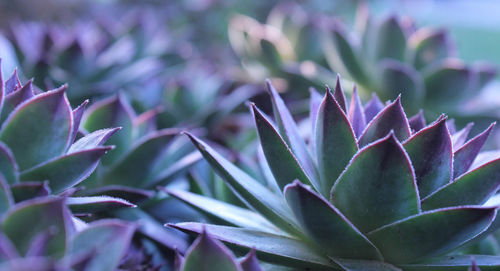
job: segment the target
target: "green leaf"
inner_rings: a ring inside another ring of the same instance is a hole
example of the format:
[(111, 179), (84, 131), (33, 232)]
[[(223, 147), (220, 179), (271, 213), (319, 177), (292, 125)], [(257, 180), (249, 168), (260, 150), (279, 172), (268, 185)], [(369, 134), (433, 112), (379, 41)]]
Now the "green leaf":
[(136, 207), (137, 206), (123, 199), (106, 196), (93, 196), (91, 197), (69, 197), (66, 199), (66, 203), (73, 213), (95, 213), (95, 212), (112, 210), (112, 209)]
[(344, 112), (328, 90), (319, 108), (318, 117), (316, 127), (316, 136), (315, 141), (317, 158), (320, 171), (321, 182), (320, 191), (323, 196), (328, 197), (334, 183), (345, 168), (358, 149), (354, 133)]
[(375, 46), (375, 62), (385, 58), (394, 59), (400, 61), (404, 61), (405, 57), (406, 49), (406, 37), (402, 27), (399, 21), (396, 17), (392, 16), (385, 20), (381, 22), (381, 23), (376, 30), (377, 30), (375, 37), (375, 44), (372, 46)]
[(393, 99), (401, 94), (403, 98), (403, 107), (411, 113), (416, 113), (422, 104), (425, 92), (423, 79), (419, 73), (412, 67), (404, 63), (397, 61), (387, 59), (380, 62), (378, 66), (380, 70), (381, 90), (377, 93), (381, 94), (382, 99)]
[(351, 101), (349, 108), (348, 114), (348, 118), (353, 131), (356, 136), (358, 139), (361, 135), (366, 126), (366, 118), (365, 118), (363, 106), (357, 92), (357, 88), (355, 84), (352, 94)]
[(432, 124), (416, 133), (403, 144), (411, 160), (415, 173), (420, 197), (424, 198), (441, 187), (451, 182), (452, 178), (452, 164), (453, 159), (451, 138), (446, 125), (446, 117), (443, 115)]
[(188, 204), (197, 210), (230, 224), (230, 225), (240, 227), (253, 229), (268, 232), (272, 232), (276, 233), (281, 231), (276, 229), (274, 225), (270, 224), (267, 220), (260, 215), (252, 211), (220, 201), (180, 190), (165, 190), (168, 194)]
[(415, 214), (420, 212), (420, 203), (416, 185), (414, 172), (408, 157), (402, 146), (396, 139), (395, 134), (391, 133), (384, 138), (366, 147), (356, 154), (347, 168), (339, 178), (333, 188), (330, 201), (362, 232), (366, 232)]
[(30, 247), (32, 241), (39, 235), (49, 233), (51, 238), (48, 242), (46, 254), (48, 256), (59, 258), (63, 256), (66, 250), (66, 246), (69, 236), (73, 230), (70, 219), (69, 213), (64, 204), (64, 198), (41, 198), (23, 202), (16, 205), (5, 215), (2, 226), (2, 231), (14, 244), (21, 255), (25, 255)]
[(136, 203), (152, 197), (154, 196), (155, 192), (148, 190), (139, 189), (125, 186), (115, 185), (111, 185), (90, 189), (85, 189), (76, 193), (76, 195), (83, 196), (95, 196), (104, 195), (116, 198), (120, 198), (131, 202)]
[(493, 122), (487, 129), (470, 140), (454, 152), (453, 162), (454, 170), (454, 178), (458, 177), (469, 170), (470, 167), (486, 141), (491, 131), (495, 125)]
[(225, 247), (218, 241), (210, 237), (204, 230), (195, 241), (186, 254), (184, 262), (181, 268), (182, 271), (209, 271), (213, 270), (228, 271), (243, 271), (239, 265), (235, 260), (235, 256), (230, 250)]
[(440, 106), (441, 108), (460, 101), (466, 97), (471, 85), (471, 72), (463, 63), (454, 61), (444, 61), (438, 65), (434, 66), (429, 70), (424, 73), (424, 79), (426, 91), (426, 103), (436, 106)]
[(409, 46), (412, 50), (411, 61), (416, 69), (421, 70), (454, 54), (454, 48), (453, 48), (447, 31), (425, 28), (421, 28), (414, 32), (409, 39)]
[(8, 184), (14, 184), (18, 182), (19, 178), (19, 176), (18, 167), (14, 157), (11, 151), (6, 145), (1, 142), (0, 143), (0, 172), (4, 177)]
[(78, 152), (79, 151), (92, 149), (96, 147), (101, 146), (116, 132), (120, 130), (120, 128), (110, 128), (106, 129), (103, 129), (95, 131), (81, 138), (70, 146), (68, 153)]
[(88, 262), (85, 263), (85, 271), (111, 271), (116, 270), (127, 250), (131, 241), (135, 228), (130, 224), (117, 220), (101, 220), (90, 224), (82, 231), (77, 234), (73, 240), (70, 252), (71, 258), (76, 260), (83, 257), (90, 255)]
[(0, 140), (6, 144), (12, 151), (21, 170), (28, 169), (41, 163), (61, 155), (67, 148), (70, 142), (70, 134), (72, 126), (71, 114), (71, 109), (65, 94), (66, 87), (64, 86), (58, 89), (40, 94), (18, 106), (3, 124), (0, 133)]
[(398, 263), (413, 262), (428, 257), (443, 254), (458, 247), (467, 241), (472, 239), (484, 230), (488, 228), (495, 216), (496, 212), (495, 208), (467, 207), (459, 207), (426, 212), (385, 226), (369, 233), (368, 237), (380, 250), (388, 262)]
[(211, 234), (212, 237), (232, 245), (248, 248), (254, 248), (261, 260), (273, 263), (310, 268), (310, 271), (332, 266), (328, 259), (317, 248), (309, 246), (307, 243), (294, 238), (263, 232), (247, 229), (190, 222), (176, 224), (172, 226), (183, 231), (193, 233), (201, 233), (204, 229)]
[(0, 172), (0, 218), (4, 217), (3, 216), (7, 211), (14, 203), (13, 197), (8, 184), (2, 174)]
[(315, 164), (308, 150), (304, 141), (300, 135), (296, 124), (290, 112), (276, 90), (271, 84), (270, 80), (267, 80), (267, 89), (271, 97), (273, 108), (274, 116), (278, 126), (280, 135), (290, 148), (293, 153), (306, 173), (312, 180), (315, 184), (318, 183), (318, 172)]
[(260, 140), (266, 159), (281, 190), (288, 184), (297, 179), (306, 184), (313, 184), (313, 182), (281, 136), (271, 123), (256, 106), (252, 103), (252, 110), (254, 117)]
[(152, 172), (156, 162), (162, 156), (174, 137), (178, 134), (179, 130), (175, 129), (164, 129), (148, 136), (136, 143), (134, 145), (129, 152), (123, 155), (123, 158), (116, 162), (110, 171), (102, 179), (102, 183), (106, 185), (116, 184), (140, 188), (144, 188), (147, 181), (154, 177)]
[(451, 271), (462, 271), (471, 266), (473, 260), (476, 264), (482, 271), (497, 271), (500, 267), (500, 256), (476, 255), (453, 255), (451, 256), (445, 256), (426, 260), (421, 263), (413, 264), (406, 264), (400, 265), (404, 270), (413, 271), (426, 271), (430, 270)]
[(344, 74), (348, 74), (355, 81), (362, 85), (369, 85), (369, 79), (358, 58), (357, 57), (358, 52), (357, 48), (353, 48), (352, 44), (347, 40), (346, 35), (339, 25), (335, 25), (333, 29), (328, 30), (322, 37), (323, 49), (326, 59), (328, 63), (334, 71)]
[(3, 101), (1, 115), (0, 119), (0, 123), (3, 123), (9, 116), (12, 111), (19, 105), (25, 101), (33, 97), (34, 95), (33, 89), (32, 80), (29, 80), (25, 85), (13, 92), (5, 96)]
[(259, 213), (275, 225), (288, 232), (296, 234), (300, 234), (299, 227), (296, 221), (293, 220), (293, 214), (282, 198), (272, 192), (260, 183), (254, 179), (216, 152), (206, 144), (191, 134), (187, 133), (192, 142), (198, 149), (213, 168), (219, 175), (245, 202), (248, 205)]
[(463, 175), (456, 180), (422, 200), (422, 207), (424, 210), (428, 210), (446, 207), (468, 205), (480, 205), (486, 202), (489, 198), (495, 194), (500, 186), (500, 159), (496, 159), (483, 165), (478, 168)]
[(402, 271), (402, 269), (400, 269), (392, 265), (382, 262), (372, 261), (360, 260), (338, 259), (333, 258), (331, 259), (345, 270), (350, 271)]
[(382, 260), (382, 256), (376, 247), (346, 218), (339, 211), (320, 196), (306, 187), (296, 180), (293, 184), (287, 186), (285, 190), (285, 197), (296, 218), (311, 240), (322, 247), (327, 252), (330, 257), (334, 257), (354, 259), (369, 259)]
[(83, 126), (86, 130), (92, 132), (101, 129), (112, 127), (121, 127), (121, 131), (109, 140), (107, 143), (116, 147), (113, 152), (107, 155), (102, 161), (103, 165), (108, 166), (118, 160), (127, 152), (129, 147), (132, 143), (133, 138), (133, 123), (134, 113), (130, 106), (121, 95), (117, 95), (117, 96), (97, 102), (90, 106), (85, 115), (83, 121), (84, 125)]
[(51, 191), (47, 180), (42, 182), (24, 182), (12, 185), (11, 187), (12, 194), (15, 202), (21, 202), (30, 199), (38, 197), (44, 197), (50, 195)]
[(401, 104), (401, 97), (399, 96), (395, 101), (387, 106), (378, 114), (374, 118), (366, 127), (363, 133), (359, 138), (358, 143), (360, 147), (364, 146), (385, 136), (392, 130), (393, 130), (396, 137), (401, 141), (406, 139), (411, 135), (410, 131), (409, 124), (407, 119), (403, 108)]
[(148, 214), (143, 211), (139, 208), (122, 208), (111, 212), (111, 215), (118, 218), (122, 220), (131, 221), (135, 222), (138, 225), (137, 230), (138, 232), (160, 244), (166, 248), (170, 250), (177, 250), (182, 253), (186, 251), (188, 246), (185, 239), (172, 229), (168, 229), (166, 228), (156, 220)]
[(70, 153), (53, 160), (37, 166), (26, 171), (21, 172), (20, 179), (22, 182), (31, 181), (40, 181), (47, 180), (49, 181), (49, 185), (53, 193), (59, 193), (85, 180), (96, 168), (102, 156), (108, 152), (112, 147), (107, 146)]
[(73, 144), (78, 134), (79, 129), (80, 125), (85, 109), (86, 105), (88, 104), (89, 100), (85, 100), (82, 104), (72, 111), (73, 120), (73, 124), (71, 133), (70, 138), (70, 144)]

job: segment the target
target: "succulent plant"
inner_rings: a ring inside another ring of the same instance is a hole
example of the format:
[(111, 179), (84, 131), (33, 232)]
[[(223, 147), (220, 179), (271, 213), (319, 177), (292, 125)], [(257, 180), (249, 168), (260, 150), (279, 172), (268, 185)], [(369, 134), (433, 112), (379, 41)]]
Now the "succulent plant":
[(500, 265), (500, 257), (481, 255), (444, 255), (483, 237), (497, 229), (496, 206), (482, 206), (497, 190), (500, 184), (500, 160), (498, 156), (473, 163), (494, 125), (466, 142), (468, 128), (456, 132), (443, 115), (427, 126), (422, 113), (408, 119), (402, 107), (400, 97), (384, 106), (375, 95), (364, 107), (354, 90), (350, 105), (346, 102), (339, 82), (332, 93), (328, 88), (323, 99), (313, 91), (311, 106), (311, 135), (309, 147), (297, 131), (297, 126), (285, 104), (273, 87), (268, 83), (277, 126), (253, 104), (252, 109), (263, 152), (273, 177), (269, 185), (262, 184), (235, 166), (194, 135), (188, 134), (194, 144), (216, 171), (251, 210), (179, 190), (169, 190), (169, 193), (224, 223), (220, 226), (200, 223), (179, 223), (174, 227), (189, 233), (201, 233), (205, 228), (213, 237), (238, 247), (255, 248), (261, 260), (297, 267), (321, 270), (339, 269), (344, 270), (454, 270), (469, 267), (473, 258), (482, 270), (496, 270)]
[(252, 251), (241, 260), (237, 260), (235, 255), (219, 241), (213, 238), (207, 232), (202, 231), (198, 238), (197, 238), (188, 250), (185, 256), (178, 255), (177, 267), (176, 271), (257, 271), (261, 271), (261, 268), (256, 257), (255, 251)]
[(455, 46), (448, 32), (442, 29), (422, 28), (417, 28), (409, 18), (400, 19), (395, 16), (390, 16), (382, 20), (377, 20), (370, 15), (366, 6), (361, 5), (358, 14), (357, 21), (358, 31), (350, 34), (343, 25), (337, 21), (329, 23), (324, 28), (322, 40), (325, 56), (331, 68), (335, 71), (343, 74), (358, 83), (363, 90), (376, 92), (382, 99), (394, 99), (400, 92), (405, 98), (405, 108), (415, 114), (420, 107), (426, 108), (427, 113), (439, 114), (442, 110), (455, 114), (466, 114), (463, 106), (456, 105), (469, 102), (474, 96), (478, 96), (480, 90), (496, 76), (496, 68), (486, 63), (466, 64), (458, 58)]
[[(0, 79), (0, 100), (1, 110), (0, 121), (1, 125), (0, 136), (0, 183), (11, 190), (14, 202), (18, 202), (36, 197), (51, 195), (60, 195), (71, 196), (74, 192), (74, 187), (83, 181), (94, 171), (102, 156), (112, 149), (112, 146), (103, 146), (109, 136), (118, 130), (111, 128), (100, 130), (83, 137), (77, 137), (80, 123), (87, 101), (75, 109), (72, 109), (66, 97), (66, 86), (39, 94), (33, 87), (32, 80), (22, 85), (15, 70), (11, 77), (4, 82)], [(83, 209), (92, 212), (104, 208), (134, 206), (128, 202), (120, 199), (108, 197), (69, 197), (66, 203), (76, 212)]]
[[(1, 211), (0, 256), (0, 270), (11, 270), (15, 271), (32, 270), (48, 271), (67, 270), (87, 270), (110, 271), (116, 270), (128, 247), (135, 229), (135, 225), (116, 220), (101, 220), (87, 224), (71, 216), (64, 197), (39, 197), (13, 205), (5, 212)], [(2, 195), (8, 195), (8, 190), (2, 190)]]

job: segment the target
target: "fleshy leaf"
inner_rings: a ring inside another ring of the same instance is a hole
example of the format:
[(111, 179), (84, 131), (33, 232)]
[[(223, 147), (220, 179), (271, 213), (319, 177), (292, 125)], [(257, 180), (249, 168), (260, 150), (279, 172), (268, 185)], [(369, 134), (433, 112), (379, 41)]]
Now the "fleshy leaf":
[(427, 28), (422, 28), (413, 33), (409, 39), (409, 45), (412, 49), (412, 61), (414, 66), (419, 70), (423, 69), (428, 66), (453, 55), (454, 55), (454, 48), (453, 48), (447, 32), (442, 30), (435, 30)]
[(34, 95), (32, 83), (32, 80), (29, 80), (23, 87), (16, 91), (11, 93), (4, 98), (4, 99), (0, 121), (0, 123), (3, 123), (8, 117), (11, 112), (19, 105), (25, 101), (33, 97)]
[(387, 263), (374, 261), (358, 260), (341, 259), (337, 259), (333, 258), (332, 260), (340, 266), (345, 270), (350, 271), (402, 271), (402, 269), (400, 269), (394, 266)]
[(337, 181), (333, 188), (330, 201), (359, 229), (363, 232), (367, 232), (382, 226), (420, 212), (420, 202), (415, 181), (415, 176), (409, 158), (401, 145), (392, 132), (389, 135), (359, 151)]
[(380, 100), (376, 93), (373, 93), (371, 99), (365, 104), (364, 109), (364, 113), (366, 120), (367, 124), (368, 123), (384, 108), (384, 105)]
[(495, 124), (496, 123), (492, 123), (487, 129), (470, 140), (454, 152), (454, 159), (453, 163), (454, 169), (454, 178), (456, 178), (467, 171), (470, 167), (481, 149), (486, 141), (489, 135)]
[(260, 266), (257, 258), (255, 249), (252, 249), (240, 262), (241, 268), (242, 266), (243, 271), (262, 271), (262, 269)]
[(353, 131), (356, 136), (356, 138), (359, 138), (365, 128), (366, 124), (366, 119), (365, 119), (363, 107), (360, 99), (357, 93), (357, 88), (355, 85), (354, 87), (349, 108), (348, 117)]
[(413, 271), (419, 271), (436, 270), (445, 271), (466, 270), (466, 268), (470, 267), (473, 260), (475, 261), (476, 265), (483, 271), (493, 271), (497, 270), (500, 266), (500, 256), (478, 255), (452, 255), (450, 256), (444, 256), (435, 258), (431, 258), (420, 263), (414, 264), (404, 264), (400, 265), (404, 270)]
[(311, 128), (312, 134), (316, 129), (316, 121), (318, 113), (318, 110), (320, 106), (322, 99), (321, 95), (320, 95), (316, 89), (311, 87), (310, 89), (309, 87), (310, 95), (310, 103), (309, 118), (311, 122)]
[(213, 168), (226, 183), (240, 196), (243, 201), (275, 225), (288, 232), (297, 233), (298, 226), (296, 222), (291, 219), (293, 215), (291, 211), (283, 200), (273, 193), (260, 183), (235, 166), (230, 162), (206, 144), (191, 134), (187, 134), (193, 143), (198, 149)]
[(273, 106), (274, 116), (279, 129), (279, 133), (283, 139), (287, 144), (299, 162), (306, 174), (311, 178), (313, 183), (318, 179), (318, 172), (304, 141), (299, 133), (297, 126), (291, 114), (283, 101), (268, 79), (267, 84), (267, 88), (270, 94)]
[(39, 181), (48, 180), (50, 187), (54, 193), (58, 193), (83, 181), (94, 171), (98, 164), (101, 157), (113, 147), (105, 146), (107, 147), (102, 147), (70, 153), (53, 160), (30, 169), (26, 171), (21, 172), (20, 179), (22, 181)]
[[(340, 81), (340, 76), (341, 75), (337, 74), (336, 84), (333, 93), (333, 97), (334, 95), (335, 100), (343, 111), (347, 114), (347, 109), (345, 96)], [(329, 90), (326, 91), (330, 92)]]
[(0, 218), (2, 218), (4, 213), (11, 207), (14, 203), (13, 197), (8, 184), (2, 174), (0, 174)]
[(381, 98), (391, 99), (400, 94), (404, 97), (403, 104), (405, 109), (411, 112), (416, 112), (422, 103), (424, 95), (424, 87), (423, 80), (420, 74), (412, 67), (407, 64), (397, 61), (387, 59), (379, 62), (379, 68), (381, 71), (380, 80), (381, 78), (381, 88), (385, 96)]
[(423, 112), (423, 110), (419, 110), (419, 112), (415, 115), (408, 119), (409, 125), (413, 133), (414, 132), (415, 133), (419, 131), (424, 128), (425, 128), (426, 124), (426, 121)]
[(10, 77), (6, 80), (5, 85), (5, 95), (7, 95), (17, 90), (22, 87), (21, 83), (18, 76), (17, 69), (18, 68), (16, 68)]
[(358, 142), (360, 147), (364, 146), (387, 135), (392, 129), (396, 137), (401, 141), (407, 139), (410, 135), (410, 131), (409, 124), (404, 111), (401, 105), (401, 99), (399, 96), (395, 101), (387, 106), (373, 118), (371, 122), (367, 126), (362, 134), (359, 138)]
[(120, 208), (125, 208), (136, 207), (135, 205), (123, 199), (106, 196), (94, 196), (90, 197), (69, 197), (66, 199), (66, 203), (73, 213), (93, 213), (101, 211), (105, 211)]
[(323, 247), (330, 257), (334, 257), (354, 259), (370, 259), (381, 260), (382, 256), (375, 246), (333, 206), (299, 182), (297, 181), (292, 184), (287, 186), (285, 190), (285, 197), (296, 218), (302, 226), (308, 236), (317, 244)]
[[(63, 256), (66, 249), (66, 246), (69, 235), (73, 230), (70, 225), (69, 211), (64, 207), (64, 198), (41, 198), (23, 202), (13, 207), (5, 216), (2, 226), (2, 231), (14, 244), (21, 255), (25, 255), (28, 250), (33, 239), (34, 238), (50, 229), (51, 238), (47, 246), (46, 255), (58, 258)], [(21, 227), (20, 225), (30, 225)]]
[(200, 211), (232, 225), (235, 226), (271, 232), (275, 232), (279, 231), (276, 228), (260, 215), (247, 209), (239, 207), (220, 201), (206, 197), (201, 196), (191, 193), (179, 190), (167, 190), (166, 192), (170, 195), (186, 203)]
[(350, 42), (347, 40), (346, 35), (342, 29), (340, 29), (340, 25), (336, 24), (329, 32), (325, 33), (322, 38), (324, 52), (329, 65), (331, 66), (333, 70), (350, 75), (353, 80), (363, 85), (368, 85), (369, 80), (366, 72), (357, 57), (357, 50), (351, 46)]
[(158, 160), (172, 141), (173, 138), (178, 134), (179, 130), (175, 129), (164, 129), (148, 136), (136, 143), (134, 145), (128, 153), (124, 154), (122, 159), (116, 162), (112, 169), (102, 178), (105, 185), (116, 184), (140, 188), (143, 188), (145, 182), (155, 176), (151, 176), (153, 167)]
[(75, 109), (72, 111), (73, 119), (73, 124), (71, 134), (70, 144), (74, 144), (73, 143), (78, 133), (80, 125), (85, 109), (86, 105), (88, 104), (89, 100), (85, 100), (84, 102)]
[(456, 248), (465, 242), (473, 238), (487, 228), (488, 228), (496, 213), (495, 208), (465, 207), (459, 207), (426, 212), (385, 226), (369, 233), (368, 237), (381, 251), (387, 261), (397, 263), (413, 262), (424, 258), (445, 253)]
[(467, 69), (463, 63), (452, 61), (445, 61), (438, 66), (433, 68), (431, 71), (426, 72), (424, 79), (426, 91), (426, 101), (428, 101), (434, 105), (442, 107), (459, 101), (465, 97), (470, 88), (471, 82), (471, 73), (469, 69)]
[(375, 61), (387, 58), (403, 61), (405, 57), (406, 47), (406, 37), (402, 27), (396, 17), (392, 16), (385, 20), (378, 26), (375, 45)]
[(266, 159), (281, 190), (288, 184), (297, 179), (306, 184), (312, 184), (311, 180), (289, 147), (271, 123), (255, 105), (252, 105), (252, 111), (254, 115), (255, 123)]
[(494, 195), (500, 186), (500, 158), (487, 163), (474, 170), (463, 175), (451, 183), (422, 200), (422, 209), (427, 210), (454, 206), (473, 205), (480, 205), (484, 203), (493, 195)]
[(201, 233), (204, 229), (210, 233), (212, 237), (232, 245), (240, 246), (248, 248), (254, 248), (261, 260), (273, 263), (307, 267), (311, 268), (311, 270), (315, 270), (331, 266), (328, 259), (324, 257), (322, 252), (304, 242), (294, 238), (268, 233), (247, 229), (190, 222), (191, 223), (180, 223), (171, 226), (184, 231), (194, 233)]
[(469, 134), (474, 124), (472, 123), (468, 123), (464, 128), (452, 134), (453, 149), (456, 150), (463, 146), (463, 145), (466, 141)]
[(112, 215), (122, 220), (130, 221), (134, 222), (138, 226), (137, 231), (154, 241), (171, 250), (177, 250), (183, 254), (187, 248), (187, 244), (185, 239), (172, 229), (166, 228), (155, 219), (143, 211), (139, 208), (122, 208), (112, 211)]
[(115, 185), (110, 185), (108, 186), (104, 186), (92, 189), (85, 189), (81, 191), (78, 195), (85, 196), (93, 196), (104, 195), (112, 197), (119, 198), (135, 203), (142, 201), (149, 198), (153, 197), (155, 193), (153, 191), (134, 188), (125, 186)]
[(115, 145), (117, 147), (102, 160), (103, 165), (109, 165), (115, 162), (119, 159), (128, 151), (128, 147), (132, 144), (133, 130), (133, 122), (134, 114), (132, 110), (121, 95), (117, 95), (117, 96), (104, 100), (98, 102), (89, 107), (89, 108), (84, 116), (84, 128), (88, 131), (92, 132), (101, 129), (112, 127), (121, 127), (120, 133), (116, 135), (107, 142), (111, 145)]
[(24, 182), (12, 185), (11, 189), (15, 202), (21, 202), (30, 199), (38, 197), (44, 197), (50, 195), (51, 193), (50, 187), (48, 185), (48, 181), (41, 182)]
[(19, 175), (18, 171), (18, 167), (15, 160), (13, 155), (9, 148), (4, 144), (0, 141), (0, 172), (3, 176), (7, 182), (7, 183), (12, 185), (13, 184), (18, 182)]
[(451, 182), (452, 178), (452, 167), (453, 159), (451, 139), (446, 124), (446, 117), (443, 115), (432, 124), (418, 132), (405, 142), (404, 146), (410, 158), (414, 169), (420, 197), (424, 198), (446, 184)]
[(126, 252), (134, 232), (134, 226), (117, 220), (101, 220), (90, 224), (86, 229), (77, 234), (73, 240), (70, 256), (77, 259), (90, 254), (92, 256), (85, 266), (85, 271), (115, 271)]
[(315, 137), (316, 152), (320, 174), (320, 191), (323, 196), (328, 197), (334, 183), (357, 151), (357, 142), (354, 133), (344, 112), (336, 101), (331, 93), (327, 90), (319, 109), (316, 127), (316, 139)]
[(89, 150), (95, 148), (104, 144), (108, 139), (110, 137), (121, 128), (111, 128), (107, 129), (103, 129), (95, 131), (79, 139), (79, 140), (72, 144), (67, 153), (71, 153), (85, 150)]
[(210, 237), (204, 230), (195, 241), (192, 246), (187, 252), (181, 268), (182, 271), (207, 271), (216, 269), (222, 271), (243, 271), (239, 265), (235, 260), (235, 255), (220, 242)]
[(66, 97), (65, 92), (66, 86), (61, 87), (61, 88), (43, 93), (23, 103), (14, 110), (3, 124), (0, 133), (0, 140), (4, 142), (12, 150), (21, 171), (56, 157), (64, 152), (69, 144), (70, 140), (70, 134), (72, 127), (72, 112)]

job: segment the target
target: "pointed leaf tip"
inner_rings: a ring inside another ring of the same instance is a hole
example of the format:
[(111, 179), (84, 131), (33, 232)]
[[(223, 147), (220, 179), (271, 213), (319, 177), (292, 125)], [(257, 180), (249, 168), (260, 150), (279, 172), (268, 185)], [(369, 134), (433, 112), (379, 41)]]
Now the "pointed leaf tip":
[(454, 159), (453, 163), (454, 169), (454, 178), (455, 178), (468, 171), (470, 167), (479, 153), (489, 136), (493, 128), (497, 124), (494, 121), (489, 127), (479, 134), (467, 142), (457, 150), (454, 153)]

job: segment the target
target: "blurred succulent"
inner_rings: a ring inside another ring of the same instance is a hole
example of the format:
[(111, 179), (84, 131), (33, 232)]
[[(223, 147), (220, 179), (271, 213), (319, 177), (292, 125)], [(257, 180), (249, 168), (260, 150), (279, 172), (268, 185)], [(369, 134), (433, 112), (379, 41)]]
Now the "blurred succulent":
[(179, 63), (179, 57), (170, 44), (170, 36), (165, 33), (165, 29), (155, 25), (156, 21), (144, 14), (128, 14), (123, 15), (119, 22), (102, 18), (96, 21), (87, 21), (77, 22), (69, 27), (56, 24), (33, 22), (19, 22), (12, 24), (10, 38), (16, 49), (20, 64), (26, 76), (38, 78), (34, 85), (41, 86), (49, 86), (67, 83), (72, 87), (68, 95), (71, 103), (79, 103), (87, 98), (108, 96), (121, 89), (127, 89), (136, 86), (143, 86), (166, 70), (165, 64), (174, 65)]
[(374, 91), (383, 99), (394, 99), (400, 92), (405, 99), (404, 107), (411, 113), (416, 113), (420, 107), (425, 107), (426, 113), (435, 115), (445, 111), (451, 114), (466, 114), (467, 105), (462, 104), (469, 102), (478, 95), (484, 86), (496, 77), (496, 68), (486, 63), (480, 63), (468, 65), (458, 58), (455, 46), (447, 31), (441, 29), (417, 28), (409, 18), (400, 19), (395, 16), (391, 16), (381, 20), (377, 20), (370, 15), (366, 6), (361, 5), (356, 20), (358, 30), (353, 33), (348, 33), (344, 26), (338, 21), (327, 23), (323, 27), (322, 42), (326, 59), (333, 70), (341, 73), (358, 83), (361, 89), (369, 92)]
[[(116, 270), (129, 245), (135, 225), (116, 220), (102, 220), (87, 224), (71, 216), (64, 197), (41, 197), (22, 202), (11, 206), (5, 213), (4, 209), (0, 214), (1, 218), (0, 249), (0, 270), (20, 271), (29, 270), (51, 271), (64, 270), (86, 270), (109, 271)], [(14, 202), (9, 190), (2, 187), (1, 191), (3, 200), (6, 195), (10, 202)]]
[(180, 271), (258, 271), (262, 271), (253, 250), (241, 260), (237, 260), (234, 254), (221, 243), (217, 240), (212, 238), (207, 232), (203, 231), (187, 251), (185, 257), (178, 255), (177, 269), (175, 270)]
[(268, 82), (277, 127), (253, 104), (252, 109), (263, 152), (272, 175), (271, 186), (263, 185), (235, 166), (194, 135), (188, 134), (194, 144), (227, 184), (248, 206), (250, 210), (183, 191), (169, 189), (169, 193), (224, 223), (226, 226), (197, 223), (180, 223), (173, 226), (189, 233), (201, 233), (205, 228), (215, 238), (239, 247), (254, 248), (262, 260), (296, 267), (323, 270), (339, 269), (344, 270), (453, 270), (469, 267), (473, 258), (482, 270), (497, 270), (500, 265), (500, 257), (484, 255), (463, 255), (441, 256), (464, 245), (480, 239), (498, 228), (496, 216), (497, 205), (490, 207), (482, 206), (497, 190), (500, 184), (500, 160), (498, 156), (473, 163), (494, 125), (467, 141), (468, 128), (458, 131), (446, 123), (446, 117), (442, 116), (427, 126), (422, 113), (407, 119), (399, 98), (384, 106), (376, 96), (363, 107), (355, 90), (348, 107), (339, 82), (332, 93), (328, 89), (322, 101), (319, 94), (313, 92), (311, 104), (311, 135), (308, 146), (298, 133), (296, 124), (281, 98)]

